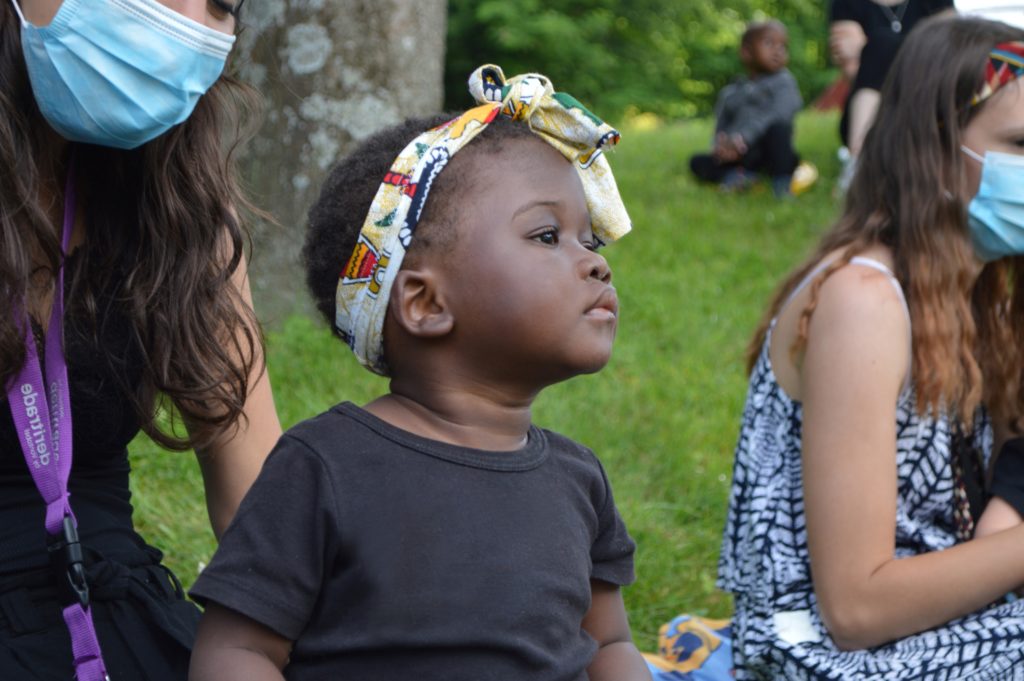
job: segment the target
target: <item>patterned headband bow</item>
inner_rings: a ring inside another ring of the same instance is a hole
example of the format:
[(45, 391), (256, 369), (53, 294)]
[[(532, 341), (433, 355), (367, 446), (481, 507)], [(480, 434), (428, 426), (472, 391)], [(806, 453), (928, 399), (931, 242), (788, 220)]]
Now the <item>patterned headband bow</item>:
[(413, 238), (434, 180), (456, 153), (474, 139), (499, 115), (527, 122), (533, 132), (564, 155), (574, 165), (581, 179), (595, 236), (602, 243), (612, 242), (630, 231), (631, 225), (603, 150), (619, 142), (619, 133), (583, 107), (579, 102), (567, 94), (555, 92), (548, 78), (538, 74), (524, 74), (506, 80), (500, 67), (485, 64), (469, 77), (469, 90), (480, 105), (434, 129), (426, 131), (408, 144), (393, 162), (375, 196), (349, 260), (341, 273), (336, 295), (336, 329), (366, 368), (385, 376), (388, 371), (383, 355), (383, 329), (391, 287)]
[(1003, 86), (1024, 74), (1024, 42), (1018, 41), (999, 43), (990, 53), (985, 68), (984, 82), (981, 88), (971, 101), (972, 107), (977, 105), (992, 95)]

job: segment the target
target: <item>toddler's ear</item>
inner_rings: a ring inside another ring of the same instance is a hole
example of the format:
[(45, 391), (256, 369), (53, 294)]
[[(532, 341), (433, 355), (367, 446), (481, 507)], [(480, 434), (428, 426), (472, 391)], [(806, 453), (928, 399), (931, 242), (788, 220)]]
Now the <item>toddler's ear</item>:
[(416, 337), (435, 338), (445, 335), (452, 330), (454, 323), (453, 315), (443, 296), (436, 276), (429, 268), (403, 270), (398, 273), (391, 289), (389, 305), (396, 322), (409, 334)]

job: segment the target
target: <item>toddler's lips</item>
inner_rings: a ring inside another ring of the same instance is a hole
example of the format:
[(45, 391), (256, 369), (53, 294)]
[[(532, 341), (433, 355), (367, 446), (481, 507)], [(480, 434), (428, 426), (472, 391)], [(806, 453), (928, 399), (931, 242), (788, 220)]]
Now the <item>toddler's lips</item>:
[(610, 286), (603, 290), (601, 294), (591, 307), (586, 310), (585, 315), (591, 317), (615, 319), (618, 313), (618, 301), (616, 292), (614, 288)]

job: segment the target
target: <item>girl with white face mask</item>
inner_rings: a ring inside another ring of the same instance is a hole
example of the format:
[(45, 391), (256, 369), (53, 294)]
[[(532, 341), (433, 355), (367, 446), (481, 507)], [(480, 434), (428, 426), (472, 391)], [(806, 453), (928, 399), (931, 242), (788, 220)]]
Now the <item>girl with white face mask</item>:
[[(140, 429), (167, 448), (195, 450), (204, 478), (211, 524), (219, 537), (280, 432), (263, 361), (262, 336), (251, 307), (243, 249), (248, 235), (239, 217), (249, 205), (239, 191), (224, 145), (255, 105), (254, 93), (222, 74), (243, 0), (5, 0), (0, 5), (0, 317), (0, 519), (0, 676), (6, 679), (184, 679), (199, 611), (184, 598), (176, 578), (161, 565), (161, 552), (147, 545), (133, 528), (126, 445)], [(172, 429), (157, 415), (173, 404), (188, 430)]]
[[(750, 385), (736, 457), (729, 513), (719, 566), (719, 586), (733, 594), (735, 678), (817, 679), (1024, 678), (1024, 600), (1004, 602), (1004, 595), (1024, 585), (1024, 525), (999, 520), (1020, 495), (1012, 471), (987, 487), (994, 454), (1024, 426), (1024, 264), (1018, 196), (1024, 183), (1024, 31), (991, 21), (946, 17), (927, 20), (910, 33), (890, 71), (875, 124), (868, 135), (842, 214), (811, 257), (784, 280), (750, 346)], [(1023, 453), (1011, 446), (998, 459), (1010, 463)]]

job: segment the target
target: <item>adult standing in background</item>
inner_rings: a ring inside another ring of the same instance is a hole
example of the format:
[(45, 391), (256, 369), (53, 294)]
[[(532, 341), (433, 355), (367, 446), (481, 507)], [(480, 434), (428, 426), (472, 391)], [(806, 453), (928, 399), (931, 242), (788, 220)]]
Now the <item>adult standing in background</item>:
[(880, 102), (880, 90), (898, 49), (908, 33), (921, 19), (945, 11), (953, 12), (954, 0), (832, 0), (830, 6), (829, 48), (831, 57), (851, 86), (840, 124), (840, 136), (849, 153), (844, 155), (844, 169), (840, 184), (844, 191), (850, 180), (867, 131), (873, 122)]
[[(239, 0), (5, 0), (0, 6), (0, 373), (5, 387), (0, 414), (0, 669), (5, 680), (60, 679), (185, 679), (198, 610), (183, 597), (180, 584), (133, 528), (127, 445), (140, 429), (169, 449), (195, 449), (203, 476), (211, 524), (219, 537), (281, 431), (264, 367), (261, 332), (251, 307), (243, 248), (248, 238), (239, 216), (247, 204), (236, 184), (230, 152), (255, 101), (252, 92), (220, 74), (233, 45)], [(187, 435), (166, 418), (171, 404), (187, 428)]]

